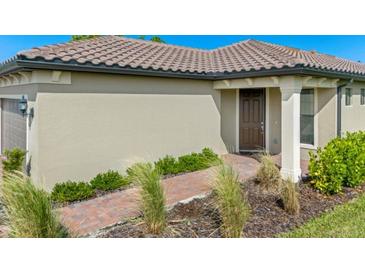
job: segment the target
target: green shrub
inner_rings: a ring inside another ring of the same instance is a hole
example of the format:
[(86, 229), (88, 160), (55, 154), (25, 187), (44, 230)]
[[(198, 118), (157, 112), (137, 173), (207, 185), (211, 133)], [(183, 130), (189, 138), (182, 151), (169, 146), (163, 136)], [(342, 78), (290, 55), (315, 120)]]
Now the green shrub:
[(275, 193), (278, 193), (279, 189), (280, 189), (281, 181), (282, 180), (280, 172), (273, 159), (270, 155), (266, 154), (265, 154), (260, 157), (261, 164), (260, 162), (260, 164), (256, 177), (259, 184), (262, 189)]
[(52, 191), (51, 197), (53, 201), (62, 203), (65, 202), (70, 202), (84, 200), (94, 196), (95, 192), (91, 185), (87, 183), (83, 182), (76, 182), (68, 181), (64, 183), (59, 183), (55, 185)]
[(297, 188), (297, 184), (292, 181), (294, 180), (288, 179), (282, 181), (281, 197), (284, 207), (285, 211), (286, 211), (290, 214), (294, 215), (299, 213), (300, 207), (299, 198), (299, 194)]
[(343, 154), (344, 159), (347, 169), (345, 180), (345, 186), (355, 187), (365, 182), (365, 131), (359, 131), (361, 132), (348, 133), (344, 139), (346, 149), (344, 155)]
[(52, 209), (51, 199), (48, 193), (35, 187), (29, 178), (18, 172), (6, 174), (1, 185), (1, 200), (4, 205), (6, 218), (9, 228), (9, 236), (14, 237), (44, 238), (65, 237), (67, 236), (67, 231), (61, 224), (58, 218)]
[(210, 167), (209, 162), (205, 159), (203, 155), (198, 153), (191, 153), (191, 154), (178, 157), (178, 167), (179, 173), (186, 172), (191, 172), (204, 169)]
[(160, 159), (156, 162), (155, 163), (155, 168), (157, 168), (160, 172), (162, 175), (175, 174), (179, 173), (179, 171), (176, 159), (172, 156), (168, 155), (161, 159)]
[(221, 162), (218, 155), (215, 153), (214, 153), (212, 149), (208, 148), (203, 148), (202, 151), (201, 155), (210, 163), (216, 164), (220, 164)]
[(224, 237), (233, 238), (242, 237), (243, 233), (243, 229), (245, 224), (249, 217), (250, 212), (248, 203), (244, 196), (242, 191), (237, 173), (229, 166), (222, 165), (219, 169), (217, 176), (215, 180), (214, 188), (214, 192), (216, 195), (216, 201), (218, 209), (222, 219), (222, 233)]
[(204, 148), (201, 153), (193, 153), (186, 155), (181, 156), (176, 159), (171, 156), (167, 156), (155, 162), (155, 166), (161, 173), (163, 175), (173, 174), (174, 175), (179, 173), (190, 172), (205, 169), (210, 167), (216, 165), (220, 164), (221, 162), (218, 155), (214, 153), (210, 148)]
[(365, 132), (359, 131), (361, 132), (347, 133), (345, 138), (336, 138), (329, 142), (323, 149), (319, 148), (316, 153), (310, 153), (309, 172), (314, 187), (324, 193), (331, 194), (341, 192), (343, 186), (355, 187), (361, 184), (365, 181)]
[(165, 196), (161, 182), (161, 176), (158, 169), (154, 168), (152, 164), (148, 163), (139, 163), (132, 166), (129, 171), (130, 178), (139, 185), (141, 186), (141, 210), (143, 214), (143, 217), (148, 229), (150, 233), (159, 234), (164, 230), (166, 226), (166, 206), (165, 208), (166, 200)]
[(90, 185), (95, 189), (105, 191), (114, 190), (126, 185), (130, 183), (127, 178), (119, 174), (118, 172), (109, 170), (108, 172), (98, 174), (97, 176), (90, 181)]
[(4, 153), (5, 159), (2, 161), (3, 165), (3, 169), (5, 172), (22, 171), (23, 167), (23, 163), (25, 158), (26, 152), (22, 150), (19, 148), (15, 148), (11, 150), (5, 150)]

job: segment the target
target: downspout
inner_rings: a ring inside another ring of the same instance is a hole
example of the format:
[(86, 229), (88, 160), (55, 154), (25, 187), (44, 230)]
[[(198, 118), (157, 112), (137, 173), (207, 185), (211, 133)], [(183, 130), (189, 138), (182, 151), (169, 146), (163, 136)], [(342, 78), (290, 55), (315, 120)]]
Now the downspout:
[(343, 84), (338, 86), (337, 89), (337, 136), (340, 137), (341, 137), (342, 125), (341, 121), (342, 117), (341, 110), (342, 110), (341, 99), (342, 98), (341, 93), (341, 89), (346, 86), (352, 83), (353, 83), (353, 78), (349, 79), (347, 82)]

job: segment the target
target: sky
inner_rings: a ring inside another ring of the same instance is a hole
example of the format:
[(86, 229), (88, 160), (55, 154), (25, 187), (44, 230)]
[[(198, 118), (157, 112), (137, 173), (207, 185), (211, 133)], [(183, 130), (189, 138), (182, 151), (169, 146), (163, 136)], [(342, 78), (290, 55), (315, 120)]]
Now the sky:
[[(315, 50), (319, 52), (337, 56), (355, 61), (359, 61), (365, 63), (365, 35), (357, 36), (348, 36), (344, 35), (340, 36), (326, 35), (237, 35), (158, 35), (165, 41), (170, 44), (206, 49), (211, 49), (227, 45), (247, 39), (254, 39), (278, 44), (308, 50)], [(0, 35), (0, 62), (12, 57), (18, 52), (22, 50), (29, 49), (34, 47), (70, 41), (71, 35)], [(128, 37), (136, 38), (140, 35), (125, 35)], [(147, 39), (152, 36), (146, 36)]]

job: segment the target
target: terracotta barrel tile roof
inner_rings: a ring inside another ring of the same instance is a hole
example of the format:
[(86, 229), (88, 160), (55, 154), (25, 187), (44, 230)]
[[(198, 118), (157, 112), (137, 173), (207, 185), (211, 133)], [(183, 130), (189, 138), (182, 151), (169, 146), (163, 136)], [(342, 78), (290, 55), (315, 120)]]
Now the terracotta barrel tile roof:
[(97, 38), (83, 41), (72, 42), (35, 48), (17, 53), (15, 60), (21, 60), (69, 63), (83, 65), (114, 67), (135, 69), (152, 70), (199, 74), (219, 74), (289, 68), (299, 67), (320, 69), (330, 71), (361, 75), (365, 75), (365, 65), (360, 63), (324, 54), (292, 48), (254, 40), (248, 40), (213, 50), (205, 50), (178, 46), (122, 37), (114, 36), (102, 36)]

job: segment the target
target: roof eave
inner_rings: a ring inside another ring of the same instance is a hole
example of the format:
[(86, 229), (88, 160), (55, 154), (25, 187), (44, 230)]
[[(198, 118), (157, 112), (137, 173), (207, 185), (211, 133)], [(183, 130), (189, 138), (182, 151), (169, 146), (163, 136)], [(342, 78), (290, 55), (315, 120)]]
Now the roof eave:
[(4, 65), (0, 70), (0, 75), (7, 74), (18, 71), (25, 70), (40, 69), (63, 70), (69, 71), (92, 72), (106, 73), (130, 75), (148, 76), (191, 79), (210, 80), (223, 80), (243, 78), (251, 77), (295, 75), (306, 75), (345, 79), (352, 79), (361, 81), (365, 81), (365, 75), (361, 75), (350, 73), (332, 71), (316, 68), (312, 68), (300, 66), (281, 68), (280, 69), (276, 68), (260, 70), (256, 70), (237, 72), (213, 73), (195, 73), (175, 71), (168, 71), (147, 69), (129, 68), (124, 68), (111, 66), (97, 65), (83, 65), (71, 63), (24, 60), (16, 59)]
[[(145, 76), (166, 77), (179, 78), (196, 79), (200, 79), (209, 80), (212, 74), (202, 73), (191, 73), (187, 72), (154, 70), (150, 69), (126, 68), (112, 66), (98, 65), (83, 65), (70, 63), (38, 61), (26, 60), (16, 60), (16, 62), (18, 69), (44, 69), (59, 70), (72, 71), (87, 72), (110, 73), (114, 74), (135, 75)], [(0, 75), (9, 72), (4, 72), (0, 69)]]
[(352, 79), (361, 81), (365, 81), (365, 75), (362, 75), (350, 73), (327, 70), (315, 68), (311, 68), (300, 66), (295, 67), (275, 69), (260, 70), (256, 71), (246, 71), (242, 72), (228, 73), (218, 76), (216, 76), (215, 80), (224, 80), (244, 78), (250, 77), (271, 76), (297, 75), (310, 76), (317, 76), (333, 78), (346, 79)]
[(18, 71), (23, 69), (24, 67), (18, 64), (18, 60), (13, 60), (9, 62), (0, 67), (0, 76), (6, 74), (7, 74)]

